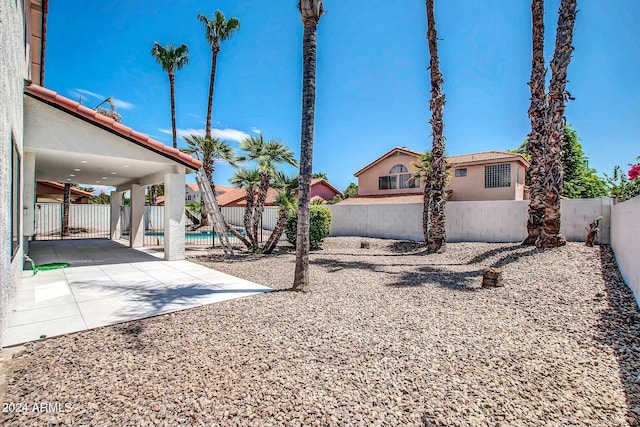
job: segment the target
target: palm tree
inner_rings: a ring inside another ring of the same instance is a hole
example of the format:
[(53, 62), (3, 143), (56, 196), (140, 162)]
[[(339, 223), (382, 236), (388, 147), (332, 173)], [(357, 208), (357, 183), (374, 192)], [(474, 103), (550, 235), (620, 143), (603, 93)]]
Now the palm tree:
[(298, 7), (304, 27), (303, 42), (303, 72), (302, 105), (301, 141), (300, 160), (299, 189), (299, 201), (297, 230), (296, 263), (292, 290), (305, 291), (309, 284), (309, 256), (310, 188), (312, 172), (312, 163), (314, 128), (315, 105), (316, 67), (317, 38), (316, 31), (320, 18), (325, 13), (322, 0), (299, 0)]
[[(425, 187), (425, 198), (424, 203), (428, 204), (428, 224), (423, 222), (423, 230), (428, 228), (427, 237), (427, 253), (434, 253), (443, 250), (446, 242), (445, 219), (445, 210), (446, 196), (445, 191), (446, 169), (446, 161), (444, 156), (445, 146), (443, 114), (445, 99), (442, 89), (443, 79), (440, 71), (437, 47), (437, 34), (434, 13), (434, 0), (426, 0), (426, 9), (428, 30), (427, 35), (430, 57), (431, 101), (430, 99), (432, 135), (431, 166), (432, 170), (429, 181)], [(427, 218), (423, 218), (424, 222)]]
[(326, 173), (322, 172), (314, 172), (312, 175), (312, 179), (323, 179), (328, 181), (328, 177)]
[[(417, 161), (410, 163), (416, 170), (410, 175), (410, 180), (423, 180), (428, 183), (431, 181), (433, 172), (432, 163), (433, 157), (431, 151), (427, 150), (419, 156)], [(428, 243), (429, 237), (429, 224), (430, 222), (429, 203), (423, 203), (423, 229), (424, 241)], [(445, 186), (450, 182), (450, 165), (447, 161), (445, 156)]]
[(61, 232), (62, 236), (69, 236), (69, 221), (70, 205), (71, 183), (65, 183), (63, 193), (63, 214)]
[[(196, 154), (201, 160), (203, 164), (203, 169), (212, 189), (214, 198), (216, 198), (215, 185), (213, 179), (213, 175), (216, 161), (224, 161), (235, 166), (235, 151), (227, 142), (216, 138), (204, 137), (193, 134), (183, 138), (188, 147), (180, 149), (182, 152), (193, 155)], [(209, 225), (208, 216), (204, 204), (201, 208), (201, 226)]]
[(168, 73), (170, 88), (171, 117), (172, 123), (172, 137), (173, 147), (177, 149), (177, 133), (175, 107), (175, 71), (180, 69), (188, 63), (188, 45), (182, 44), (175, 49), (172, 43), (164, 47), (155, 41), (151, 50), (151, 54), (159, 65), (161, 65), (162, 69)]
[(560, 198), (563, 188), (562, 145), (565, 121), (564, 116), (565, 104), (570, 95), (566, 92), (567, 72), (573, 50), (572, 43), (573, 33), (577, 11), (577, 0), (561, 0), (556, 35), (556, 40), (553, 58), (551, 62), (551, 77), (549, 89), (547, 123), (548, 127), (547, 142), (545, 149), (545, 155), (541, 162), (544, 169), (546, 171), (543, 184), (545, 189), (545, 207), (542, 232), (536, 244), (540, 247), (556, 247), (566, 245), (566, 240), (560, 233), (561, 220), (560, 215)]
[(272, 187), (278, 191), (276, 202), (279, 208), (279, 213), (277, 222), (271, 235), (263, 247), (263, 252), (267, 254), (271, 253), (275, 248), (284, 231), (287, 220), (290, 214), (294, 213), (296, 208), (296, 196), (299, 182), (298, 177), (287, 177), (281, 172), (276, 172)]
[(217, 62), (217, 56), (220, 50), (220, 43), (231, 38), (240, 27), (239, 19), (233, 17), (226, 20), (224, 15), (221, 11), (217, 10), (211, 20), (201, 13), (196, 18), (205, 26), (205, 36), (211, 47), (212, 54), (210, 78), (208, 97), (208, 105), (205, 132), (205, 137), (211, 137), (212, 106), (216, 68)]
[(262, 134), (255, 136), (251, 136), (240, 142), (240, 147), (245, 153), (237, 159), (240, 161), (252, 161), (256, 163), (258, 168), (260, 180), (258, 189), (258, 193), (253, 214), (252, 225), (252, 235), (257, 238), (258, 229), (264, 209), (268, 189), (272, 178), (276, 171), (276, 165), (283, 163), (293, 166), (297, 166), (292, 150), (285, 145), (282, 141), (275, 139), (265, 141)]
[(231, 184), (239, 188), (245, 189), (246, 194), (245, 196), (246, 204), (243, 222), (245, 233), (244, 237), (233, 227), (228, 227), (232, 233), (242, 241), (246, 245), (249, 250), (256, 250), (258, 247), (257, 233), (254, 234), (252, 225), (255, 209), (255, 196), (256, 190), (259, 186), (260, 182), (260, 173), (257, 168), (251, 169), (240, 168), (235, 171), (230, 180)]
[(527, 224), (528, 237), (524, 240), (523, 245), (534, 245), (542, 231), (545, 206), (545, 191), (541, 169), (546, 141), (546, 122), (547, 104), (545, 84), (546, 72), (544, 54), (544, 0), (532, 0), (532, 66), (531, 79), (529, 83), (531, 94), (530, 105), (528, 113), (531, 123), (531, 130), (527, 138), (527, 152), (530, 157), (530, 165), (529, 174), (531, 178), (530, 185), (530, 199), (528, 211), (529, 216)]

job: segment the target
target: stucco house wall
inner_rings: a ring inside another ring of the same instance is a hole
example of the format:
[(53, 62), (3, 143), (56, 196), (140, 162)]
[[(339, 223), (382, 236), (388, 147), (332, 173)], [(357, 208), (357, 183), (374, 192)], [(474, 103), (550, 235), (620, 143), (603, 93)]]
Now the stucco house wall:
[[(491, 165), (510, 164), (511, 168), (510, 187), (485, 188), (485, 167), (488, 163), (472, 165), (457, 164), (451, 168), (451, 180), (447, 188), (453, 190), (451, 201), (471, 201), (494, 200), (524, 200), (524, 177), (525, 171), (523, 166), (517, 161), (512, 162), (496, 162), (490, 163)], [(466, 176), (455, 176), (455, 170), (464, 168), (468, 171)], [(517, 183), (521, 180), (521, 184)]]
[(327, 201), (332, 200), (338, 193), (332, 189), (323, 182), (319, 182), (312, 185), (311, 190), (311, 197), (317, 196), (322, 198)]
[[(397, 152), (392, 155), (382, 160), (365, 171), (358, 176), (358, 196), (364, 196), (379, 195), (420, 193), (424, 191), (425, 182), (422, 179), (419, 188), (407, 188), (403, 189), (399, 188), (392, 190), (380, 190), (378, 184), (380, 176), (394, 175), (389, 173), (393, 166), (400, 164), (407, 168), (409, 171), (402, 174), (415, 172), (416, 168), (410, 164), (417, 160), (416, 156), (409, 155), (401, 152)], [(398, 187), (400, 187), (399, 176), (398, 178)]]
[[(0, 9), (0, 77), (0, 151), (0, 205), (4, 207), (0, 212), (0, 333), (5, 330), (15, 290), (18, 283), (22, 264), (23, 252), (23, 244), (13, 258), (11, 252), (11, 209), (5, 207), (11, 207), (11, 186), (12, 170), (11, 166), (12, 136), (22, 159), (24, 159), (23, 146), (23, 83), (28, 71), (24, 37), (24, 15), (21, 2), (6, 1)], [(22, 212), (22, 205), (18, 211)], [(19, 236), (23, 234), (20, 229)], [(21, 170), (20, 176), (24, 176)]]

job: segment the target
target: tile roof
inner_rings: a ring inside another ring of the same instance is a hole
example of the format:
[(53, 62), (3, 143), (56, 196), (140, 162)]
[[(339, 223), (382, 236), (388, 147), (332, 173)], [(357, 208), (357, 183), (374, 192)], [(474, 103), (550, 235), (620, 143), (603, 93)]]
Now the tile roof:
[[(64, 191), (64, 184), (58, 183), (59, 182), (47, 181), (38, 181), (38, 183), (47, 186), (60, 190)], [(82, 196), (93, 197), (94, 195), (95, 194), (80, 189), (76, 187), (72, 186), (71, 185), (70, 191), (75, 194), (78, 195)]]
[(203, 164), (198, 160), (185, 153), (183, 153), (177, 149), (166, 145), (132, 129), (116, 121), (70, 99), (62, 96), (56, 92), (35, 84), (31, 83), (25, 86), (25, 92), (26, 94), (55, 107), (63, 111), (84, 119), (97, 126), (107, 130), (130, 141), (182, 164), (192, 169), (199, 169)]
[(525, 162), (528, 167), (529, 163), (518, 153), (501, 151), (486, 151), (488, 152), (483, 152), (450, 156), (446, 156), (450, 164), (457, 164), (475, 162), (483, 162), (487, 161), (511, 159), (518, 160)]
[(353, 174), (357, 177), (365, 171), (386, 158), (395, 152), (402, 152), (403, 154), (407, 154), (413, 156), (419, 156), (421, 153), (415, 151), (404, 147), (395, 147), (390, 150), (367, 165)]

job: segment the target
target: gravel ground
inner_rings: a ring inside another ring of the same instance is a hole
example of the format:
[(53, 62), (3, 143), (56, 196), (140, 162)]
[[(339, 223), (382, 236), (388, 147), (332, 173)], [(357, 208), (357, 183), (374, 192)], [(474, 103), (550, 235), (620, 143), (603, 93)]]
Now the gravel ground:
[[(545, 252), (512, 244), (450, 243), (445, 253), (425, 256), (415, 243), (370, 239), (371, 249), (360, 249), (360, 238), (329, 238), (323, 250), (312, 254), (310, 293), (276, 292), (32, 343), (9, 361), (4, 402), (26, 403), (30, 409), (24, 413), (1, 413), (0, 425), (62, 424), (69, 425), (406, 425), (497, 426), (636, 425), (640, 410), (640, 317), (632, 295), (621, 280), (609, 247), (588, 248), (576, 243)], [(271, 257), (244, 253), (229, 263), (218, 254), (193, 258), (213, 268), (278, 289), (287, 289), (292, 282), (295, 254), (286, 246)], [(480, 288), (482, 266), (496, 266), (504, 269), (504, 288)], [(51, 412), (34, 412), (31, 404), (44, 402), (54, 405)]]

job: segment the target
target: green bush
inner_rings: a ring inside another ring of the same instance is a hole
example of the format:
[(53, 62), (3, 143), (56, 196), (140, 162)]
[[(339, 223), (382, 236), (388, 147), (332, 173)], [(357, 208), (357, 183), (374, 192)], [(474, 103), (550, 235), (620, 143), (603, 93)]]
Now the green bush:
[[(332, 213), (330, 209), (326, 207), (318, 205), (312, 205), (310, 208), (310, 249), (313, 250), (321, 249), (323, 240), (329, 235), (331, 229)], [(297, 239), (297, 210), (288, 219), (285, 228), (285, 233), (288, 241), (295, 247)]]

